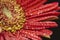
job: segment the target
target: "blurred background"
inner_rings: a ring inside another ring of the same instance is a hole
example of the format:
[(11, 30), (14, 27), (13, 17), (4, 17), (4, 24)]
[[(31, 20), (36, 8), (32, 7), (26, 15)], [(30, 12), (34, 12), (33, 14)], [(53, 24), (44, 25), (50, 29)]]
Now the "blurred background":
[[(59, 25), (57, 28), (53, 28), (49, 29), (51, 30), (55, 33), (51, 36), (51, 39), (43, 38), (43, 40), (60, 40), (60, 15), (59, 16), (59, 20), (55, 20)], [(48, 0), (47, 4), (48, 3), (55, 2), (59, 2), (60, 3), (60, 0)], [(59, 4), (59, 5), (60, 5), (60, 4)]]

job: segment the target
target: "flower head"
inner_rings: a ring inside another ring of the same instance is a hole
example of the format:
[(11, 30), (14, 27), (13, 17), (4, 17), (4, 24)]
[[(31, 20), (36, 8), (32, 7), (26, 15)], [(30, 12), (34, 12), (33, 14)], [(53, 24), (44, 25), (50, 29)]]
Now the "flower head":
[(60, 10), (58, 6), (58, 2), (48, 3), (50, 4), (43, 4), (48, 0), (0, 0), (0, 40), (31, 40), (29, 39), (36, 40), (42, 40), (41, 37), (51, 38), (49, 37), (54, 33), (52, 31), (47, 28), (53, 28), (58, 26), (59, 25), (55, 22), (53, 21), (58, 19), (58, 15), (60, 15), (60, 12), (56, 11), (59, 10)]

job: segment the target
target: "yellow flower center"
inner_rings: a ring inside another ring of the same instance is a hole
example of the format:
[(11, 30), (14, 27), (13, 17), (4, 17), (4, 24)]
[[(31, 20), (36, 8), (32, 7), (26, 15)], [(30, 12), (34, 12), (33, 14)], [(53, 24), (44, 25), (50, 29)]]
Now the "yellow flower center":
[(16, 3), (16, 0), (0, 0), (0, 30), (1, 28), (3, 32), (4, 30), (7, 31), (15, 32), (16, 30), (20, 30), (22, 28), (25, 21), (24, 11), (23, 11), (21, 6)]

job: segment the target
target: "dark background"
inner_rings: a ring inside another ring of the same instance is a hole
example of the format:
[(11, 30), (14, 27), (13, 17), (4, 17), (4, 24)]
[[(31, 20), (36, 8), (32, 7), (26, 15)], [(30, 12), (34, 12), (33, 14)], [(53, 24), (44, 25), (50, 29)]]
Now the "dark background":
[[(55, 33), (51, 36), (51, 39), (43, 38), (43, 40), (60, 40), (60, 17), (59, 16), (59, 20), (55, 20), (59, 25), (57, 28), (53, 28), (49, 29), (51, 30)], [(48, 3), (55, 2), (60, 2), (60, 0), (48, 0), (47, 4)], [(59, 3), (59, 5), (60, 5), (60, 4)]]

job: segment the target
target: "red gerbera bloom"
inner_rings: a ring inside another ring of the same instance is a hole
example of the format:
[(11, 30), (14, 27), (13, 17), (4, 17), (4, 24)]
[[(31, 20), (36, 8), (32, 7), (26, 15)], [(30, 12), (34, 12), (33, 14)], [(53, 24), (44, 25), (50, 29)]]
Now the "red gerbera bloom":
[(58, 25), (56, 22), (52, 21), (53, 20), (58, 19), (58, 15), (60, 14), (57, 10), (60, 10), (60, 8), (58, 6), (58, 2), (48, 3), (50, 4), (43, 4), (48, 0), (0, 0), (0, 40), (31, 40), (29, 39), (36, 40), (42, 40), (41, 37), (45, 37), (50, 38), (50, 36), (54, 33), (50, 30), (46, 28), (51, 28), (59, 26)]

